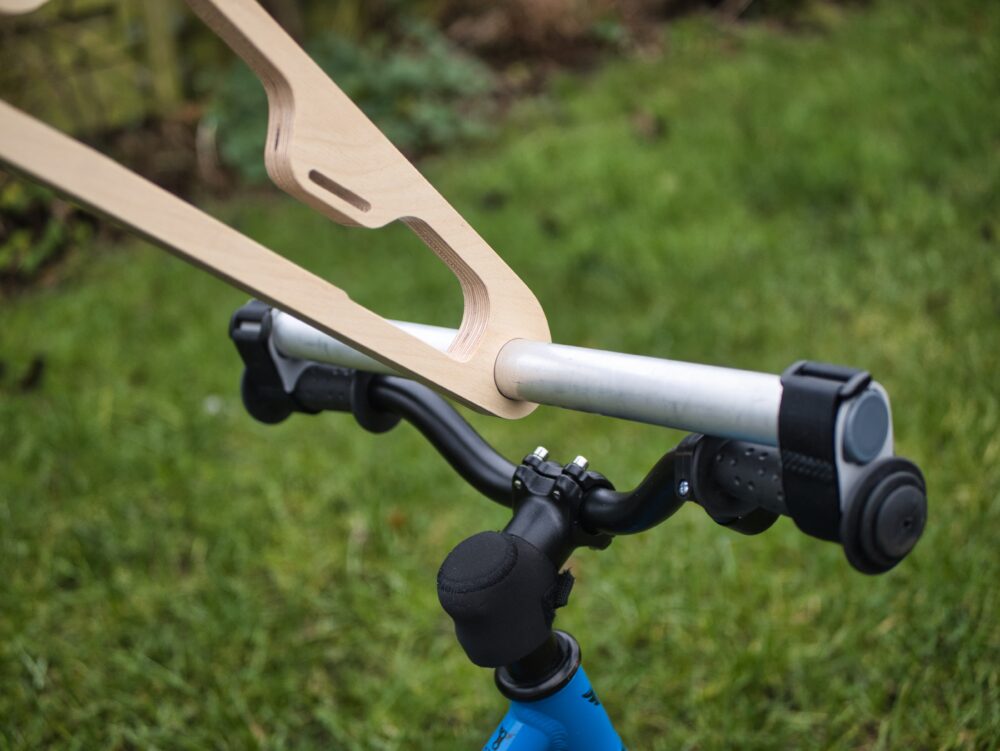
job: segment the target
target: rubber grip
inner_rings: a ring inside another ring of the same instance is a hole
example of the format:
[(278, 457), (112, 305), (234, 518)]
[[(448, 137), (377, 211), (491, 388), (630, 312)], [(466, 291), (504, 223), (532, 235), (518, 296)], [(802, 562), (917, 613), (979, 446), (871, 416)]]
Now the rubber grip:
[(780, 515), (788, 515), (782, 484), (782, 469), (780, 452), (774, 447), (742, 441), (730, 440), (720, 446), (711, 463), (711, 476), (723, 492), (741, 501), (755, 505)]

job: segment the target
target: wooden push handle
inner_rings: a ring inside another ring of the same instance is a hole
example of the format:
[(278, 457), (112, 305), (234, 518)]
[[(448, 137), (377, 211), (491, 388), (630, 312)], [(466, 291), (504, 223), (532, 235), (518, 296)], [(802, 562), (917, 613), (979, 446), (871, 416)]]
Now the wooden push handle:
[(14, 15), (31, 12), (37, 9), (49, 0), (0, 0), (0, 14)]
[(428, 182), (254, 0), (188, 0), (193, 9), (253, 67), (264, 84), (271, 106), (265, 159), (270, 176), (283, 190), (343, 224), (375, 228), (400, 219), (413, 229), (459, 278), (465, 303), (462, 325), (447, 354), (433, 349), (352, 300), (345, 293), (92, 150), (0, 101), (0, 161), (114, 218), (173, 252), (372, 356), (478, 410), (513, 419), (530, 413), (536, 405), (505, 398), (496, 387), (493, 368), (500, 349), (512, 339), (551, 341), (543, 309), (529, 289)]

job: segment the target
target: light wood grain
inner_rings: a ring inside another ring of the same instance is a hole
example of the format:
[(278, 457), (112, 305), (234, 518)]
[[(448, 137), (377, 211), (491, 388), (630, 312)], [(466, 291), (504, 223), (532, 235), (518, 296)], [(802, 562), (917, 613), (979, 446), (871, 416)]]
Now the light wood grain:
[[(396, 220), (404, 221), (454, 272), (463, 290), (464, 310), (460, 329), (447, 354), (434, 350), (352, 300), (342, 291), (82, 145), (0, 102), (0, 160), (115, 219), (173, 252), (393, 367), (481, 411), (510, 418), (526, 415), (537, 405), (510, 400), (498, 391), (493, 374), (498, 351), (511, 339), (551, 340), (541, 305), (525, 284), (349, 99), (254, 0), (188, 0), (193, 9), (251, 65), (261, 79), (269, 98), (269, 131), (265, 159), (270, 176), (284, 190), (341, 224), (375, 228)], [(392, 269), (372, 269), (372, 273), (406, 273), (403, 265)]]
[(0, 0), (0, 15), (13, 15), (31, 12), (45, 4), (49, 0)]
[(490, 380), (498, 351), (513, 338), (550, 341), (547, 323), (536, 298), (521, 280), (346, 95), (326, 75), (255, 0), (188, 0), (188, 4), (255, 70), (267, 93), (270, 107), (265, 161), (270, 177), (286, 192), (342, 224), (376, 228), (399, 219), (409, 225), (458, 277), (465, 304), (461, 328), (449, 352), (466, 373), (489, 371)]
[(0, 101), (0, 163), (49, 186), (114, 219), (153, 242), (259, 298), (306, 321), (330, 335), (344, 340), (374, 358), (385, 362), (472, 407), (505, 417), (518, 417), (530, 411), (533, 405), (505, 398), (494, 399), (490, 391), (496, 391), (491, 364), (488, 383), (469, 375), (453, 358), (426, 345), (349, 298), (345, 292), (250, 239), (88, 147)]

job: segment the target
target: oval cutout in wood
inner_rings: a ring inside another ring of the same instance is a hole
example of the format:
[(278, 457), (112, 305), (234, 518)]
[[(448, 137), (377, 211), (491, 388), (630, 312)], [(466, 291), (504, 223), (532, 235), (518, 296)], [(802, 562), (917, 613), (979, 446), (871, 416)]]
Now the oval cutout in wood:
[(349, 189), (333, 180), (317, 170), (310, 170), (309, 177), (312, 181), (353, 206), (366, 213), (371, 210), (371, 204), (366, 200)]
[[(419, 172), (254, 0), (188, 0), (189, 5), (259, 74), (269, 98), (269, 132), (265, 160), (270, 177), (285, 191), (342, 224), (374, 228), (402, 219), (458, 277), (464, 298), (462, 325), (448, 353), (430, 347), (349, 298), (345, 292), (196, 209), (98, 153), (0, 101), (0, 161), (122, 223), (143, 236), (267, 302), (294, 315), (376, 359), (479, 410), (512, 419), (530, 413), (536, 405), (506, 398), (497, 388), (493, 372), (500, 349), (514, 338), (550, 342), (549, 328), (539, 302), (524, 283)], [(26, 0), (0, 0), (0, 11), (28, 8)]]

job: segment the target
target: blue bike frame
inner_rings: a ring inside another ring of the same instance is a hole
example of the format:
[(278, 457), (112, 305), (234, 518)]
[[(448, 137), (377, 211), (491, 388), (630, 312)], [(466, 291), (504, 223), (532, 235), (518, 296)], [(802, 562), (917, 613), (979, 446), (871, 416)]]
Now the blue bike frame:
[(483, 747), (483, 751), (625, 751), (625, 747), (615, 730), (604, 708), (593, 689), (582, 667), (579, 667), (571, 680), (557, 692), (540, 700), (529, 702), (512, 701), (509, 710), (494, 733)]

